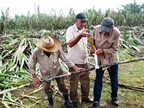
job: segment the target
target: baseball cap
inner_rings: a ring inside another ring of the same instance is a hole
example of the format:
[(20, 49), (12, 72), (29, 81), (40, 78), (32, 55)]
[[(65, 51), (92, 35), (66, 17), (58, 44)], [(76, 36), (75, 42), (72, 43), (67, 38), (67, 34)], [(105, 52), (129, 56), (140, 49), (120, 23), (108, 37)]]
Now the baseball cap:
[(82, 13), (78, 13), (80, 14), (77, 14), (75, 19), (80, 19), (82, 21), (88, 21), (87, 17)]
[(110, 17), (105, 17), (107, 18), (104, 18), (101, 24), (101, 31), (103, 31), (110, 32), (114, 24), (114, 20)]

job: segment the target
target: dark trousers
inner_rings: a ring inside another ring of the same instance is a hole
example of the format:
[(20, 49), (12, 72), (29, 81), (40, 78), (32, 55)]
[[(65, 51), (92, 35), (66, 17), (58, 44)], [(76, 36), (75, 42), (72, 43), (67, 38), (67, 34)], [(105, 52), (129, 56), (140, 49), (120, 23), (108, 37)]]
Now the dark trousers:
[[(77, 92), (78, 86), (79, 81), (81, 86), (81, 91), (82, 99), (87, 99), (89, 95), (90, 83), (89, 72), (85, 72), (85, 74), (84, 75), (76, 74), (72, 74), (70, 77), (70, 97), (72, 102), (79, 102), (78, 94)], [(76, 66), (81, 67), (87, 69), (88, 68), (88, 64), (76, 64)], [(74, 71), (71, 67), (70, 70), (70, 72), (73, 72)]]
[[(57, 85), (59, 89), (62, 94), (68, 94), (68, 90), (66, 88), (64, 81), (64, 77), (60, 78), (57, 78), (55, 79), (57, 83)], [(51, 82), (43, 82), (44, 90), (47, 95), (48, 96), (53, 94), (53, 90), (51, 88)], [(61, 72), (57, 75), (61, 75), (64, 73), (62, 72)]]
[[(111, 97), (117, 97), (118, 87), (118, 65), (113, 65), (115, 66), (110, 66), (112, 67), (108, 68), (109, 76), (110, 74), (111, 84), (111, 91), (112, 89)], [(103, 72), (102, 68), (98, 69), (96, 69), (96, 77), (94, 87), (94, 101), (100, 101), (101, 94), (102, 88), (103, 83), (102, 82), (104, 71)]]

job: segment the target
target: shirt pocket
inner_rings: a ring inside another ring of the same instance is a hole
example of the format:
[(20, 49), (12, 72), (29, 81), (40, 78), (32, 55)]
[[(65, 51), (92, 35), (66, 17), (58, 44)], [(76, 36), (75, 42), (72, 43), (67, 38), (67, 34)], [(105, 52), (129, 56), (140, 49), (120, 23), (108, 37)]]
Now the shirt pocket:
[(112, 44), (113, 46), (113, 41), (109, 40), (106, 40), (104, 45), (103, 48), (111, 48)]
[(96, 48), (98, 48), (100, 44), (101, 39), (100, 41), (100, 39), (96, 39), (95, 42)]
[(46, 71), (48, 71), (48, 68), (47, 63), (43, 62), (40, 62), (39, 65), (41, 69), (41, 70)]
[(57, 65), (57, 64), (59, 61), (58, 62), (59, 59), (57, 55), (55, 55), (52, 60), (52, 67), (55, 69)]
[(55, 66), (57, 64), (58, 60), (57, 59), (53, 59), (53, 65)]

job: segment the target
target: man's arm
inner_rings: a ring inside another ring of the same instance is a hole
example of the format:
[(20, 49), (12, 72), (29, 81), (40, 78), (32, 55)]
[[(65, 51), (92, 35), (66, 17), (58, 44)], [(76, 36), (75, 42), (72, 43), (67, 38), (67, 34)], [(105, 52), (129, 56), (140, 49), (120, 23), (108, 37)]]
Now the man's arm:
[(118, 35), (113, 44), (111, 47), (112, 48), (104, 49), (103, 48), (103, 52), (106, 56), (107, 54), (110, 55), (114, 54), (117, 50), (118, 52), (119, 44), (120, 35)]
[(40, 84), (40, 81), (38, 77), (34, 74), (32, 74), (33, 80), (34, 85)]
[(68, 42), (69, 47), (72, 47), (78, 43), (78, 42), (81, 38), (81, 34), (80, 34), (75, 38), (73, 39)]
[(106, 49), (97, 49), (96, 52), (97, 56), (98, 55), (103, 53), (106, 58), (110, 56), (116, 52), (117, 51), (118, 51), (119, 46), (119, 42), (120, 34), (115, 40), (111, 47)]
[(89, 33), (85, 31), (88, 31), (88, 29), (86, 29), (82, 31), (77, 37), (73, 39), (68, 42), (69, 47), (72, 47), (77, 44), (82, 37), (88, 37), (89, 35)]
[(32, 75), (33, 79), (34, 86), (35, 85), (40, 83), (40, 82), (37, 76), (36, 75), (36, 69), (35, 71), (37, 61), (36, 57), (36, 53), (35, 55), (34, 51), (30, 57), (29, 66), (29, 70)]
[(78, 67), (72, 62), (67, 59), (62, 49), (63, 48), (60, 48), (59, 53), (59, 58), (70, 68), (72, 68), (76, 71), (83, 70), (85, 68), (80, 68)]

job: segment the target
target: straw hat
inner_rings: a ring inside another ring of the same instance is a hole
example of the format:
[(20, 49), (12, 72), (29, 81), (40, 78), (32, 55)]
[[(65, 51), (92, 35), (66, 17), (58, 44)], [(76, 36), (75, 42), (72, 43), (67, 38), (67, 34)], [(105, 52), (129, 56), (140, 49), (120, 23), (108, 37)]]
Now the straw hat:
[(48, 35), (46, 35), (40, 39), (37, 44), (37, 47), (42, 50), (48, 52), (55, 52), (59, 50), (61, 46), (61, 44), (60, 40), (59, 40), (56, 38), (52, 37)]

